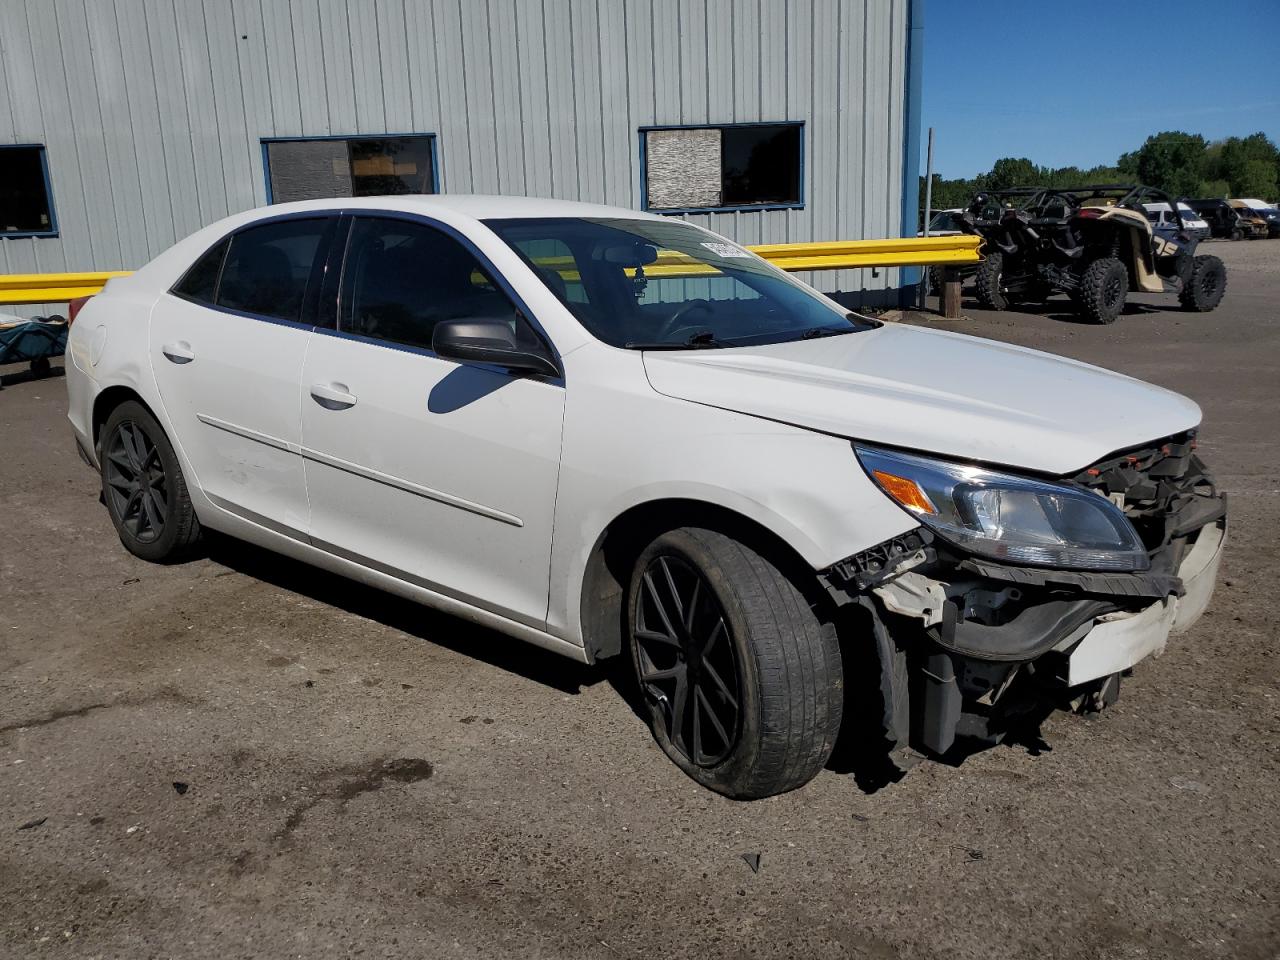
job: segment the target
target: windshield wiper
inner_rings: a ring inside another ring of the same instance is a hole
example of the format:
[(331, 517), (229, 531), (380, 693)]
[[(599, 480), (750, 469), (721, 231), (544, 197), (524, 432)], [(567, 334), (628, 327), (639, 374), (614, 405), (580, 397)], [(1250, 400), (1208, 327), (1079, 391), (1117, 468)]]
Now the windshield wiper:
[(624, 349), (653, 350), (674, 350), (719, 348), (727, 345), (717, 339), (711, 331), (699, 331), (683, 341), (652, 342), (634, 341), (629, 341), (624, 344)]

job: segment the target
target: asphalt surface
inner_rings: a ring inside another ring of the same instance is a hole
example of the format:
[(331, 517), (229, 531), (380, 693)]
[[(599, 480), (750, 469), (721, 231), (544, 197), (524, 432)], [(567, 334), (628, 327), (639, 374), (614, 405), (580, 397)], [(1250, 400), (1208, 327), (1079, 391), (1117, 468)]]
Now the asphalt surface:
[(73, 454), (62, 380), (33, 381), (9, 366), (0, 395), (0, 957), (476, 957), (1275, 958), (1280, 952), (1280, 636), (1276, 610), (1280, 477), (1280, 241), (1211, 245), (1231, 269), (1226, 304), (1210, 316), (1179, 313), (1171, 297), (1135, 297), (1142, 305), (1105, 328), (1075, 323), (1061, 302), (1036, 315), (980, 313), (952, 323), (921, 315), (913, 321), (1051, 350), (1185, 391), (1205, 408), (1202, 448), (1231, 498), (1232, 534), (1217, 595), (1202, 623), (1126, 681), (1119, 704), (1095, 720), (1055, 713), (1030, 740), (972, 755), (958, 765), (923, 763), (896, 784), (829, 770), (804, 789), (765, 801), (737, 804), (700, 789), (665, 759), (607, 675), (254, 549), (216, 542), (208, 558), (165, 568), (136, 561), (121, 548), (97, 499), (97, 479)]

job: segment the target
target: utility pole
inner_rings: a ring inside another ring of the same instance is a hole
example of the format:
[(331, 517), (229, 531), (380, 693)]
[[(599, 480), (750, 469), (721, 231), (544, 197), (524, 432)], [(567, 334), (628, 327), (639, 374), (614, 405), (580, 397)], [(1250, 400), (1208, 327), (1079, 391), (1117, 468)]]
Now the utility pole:
[(928, 131), (925, 198), (923, 236), (929, 236), (932, 204), (932, 190), (934, 143), (934, 128), (930, 127)]
[[(926, 175), (925, 198), (923, 218), (923, 236), (928, 237), (930, 232), (930, 226), (932, 203), (933, 157), (934, 147), (934, 127), (928, 127)], [(925, 267), (922, 271), (919, 304), (921, 308), (926, 306), (930, 283), (931, 267)]]

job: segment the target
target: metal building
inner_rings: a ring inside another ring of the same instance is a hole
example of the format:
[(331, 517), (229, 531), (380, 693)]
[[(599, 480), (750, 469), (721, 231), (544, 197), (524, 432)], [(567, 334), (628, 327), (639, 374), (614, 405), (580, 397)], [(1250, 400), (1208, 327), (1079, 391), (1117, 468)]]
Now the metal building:
[[(917, 182), (920, 0), (0, 0), (0, 273), (131, 269), (201, 226), (232, 212), (283, 199), (409, 191), (507, 193), (590, 200), (686, 217), (746, 244), (886, 237), (914, 233)], [(902, 282), (895, 270), (815, 274), (817, 285), (884, 302)]]

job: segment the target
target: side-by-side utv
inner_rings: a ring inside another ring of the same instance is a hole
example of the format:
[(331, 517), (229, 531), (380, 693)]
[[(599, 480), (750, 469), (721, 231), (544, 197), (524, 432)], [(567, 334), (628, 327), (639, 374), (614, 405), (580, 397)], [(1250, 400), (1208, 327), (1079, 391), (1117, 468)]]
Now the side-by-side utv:
[[(1112, 323), (1122, 310), (1129, 292), (1177, 292), (1183, 310), (1206, 312), (1217, 307), (1226, 289), (1226, 270), (1219, 257), (1195, 255), (1199, 239), (1183, 227), (1175, 198), (1158, 189), (1131, 185), (1098, 185), (1067, 189), (1027, 188), (976, 195), (966, 212), (956, 218), (965, 231), (982, 237), (984, 258), (974, 279), (977, 298), (984, 307), (1001, 311), (1018, 302), (1042, 302), (1057, 291), (1068, 293), (1080, 314), (1098, 323)], [(1178, 229), (1154, 233), (1143, 203), (1166, 203), (1175, 213)]]

